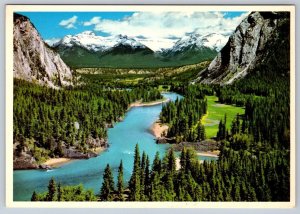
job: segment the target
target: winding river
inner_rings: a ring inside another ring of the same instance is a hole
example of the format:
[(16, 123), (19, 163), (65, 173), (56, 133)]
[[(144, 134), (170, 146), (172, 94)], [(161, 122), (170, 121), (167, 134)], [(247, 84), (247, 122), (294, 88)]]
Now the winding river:
[[(113, 171), (116, 180), (118, 167), (121, 159), (123, 160), (124, 172), (124, 180), (128, 181), (132, 172), (134, 152), (135, 145), (138, 143), (140, 148), (140, 152), (145, 151), (149, 156), (151, 162), (152, 162), (157, 151), (162, 155), (164, 154), (168, 147), (168, 145), (156, 144), (154, 136), (149, 131), (150, 127), (158, 118), (162, 108), (162, 104), (152, 106), (134, 107), (127, 112), (123, 121), (118, 123), (112, 128), (108, 130), (108, 140), (110, 145), (109, 149), (102, 153), (98, 157), (85, 160), (75, 160), (55, 169), (47, 171), (41, 170), (16, 170), (13, 174), (13, 189), (14, 201), (25, 201), (30, 200), (33, 191), (40, 192), (47, 191), (47, 186), (49, 181), (52, 177), (63, 185), (76, 185), (82, 183), (85, 188), (92, 188), (96, 194), (99, 192), (102, 181), (103, 173), (107, 163), (109, 163)], [(163, 96), (172, 100), (183, 97), (175, 93), (164, 93)]]

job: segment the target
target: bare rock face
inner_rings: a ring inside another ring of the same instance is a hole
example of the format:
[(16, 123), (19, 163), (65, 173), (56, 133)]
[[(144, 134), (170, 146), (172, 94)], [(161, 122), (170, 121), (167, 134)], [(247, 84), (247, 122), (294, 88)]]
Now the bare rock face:
[(70, 68), (63, 62), (59, 55), (46, 45), (37, 31), (34, 26), (27, 17), (18, 14), (14, 14), (13, 42), (13, 50), (14, 54), (13, 61), (13, 67), (14, 77), (43, 85), (49, 86), (55, 88), (72, 85), (72, 72)]
[[(13, 165), (14, 170), (19, 169), (35, 169), (39, 168), (39, 166), (36, 161), (31, 152), (28, 148), (29, 147), (25, 146), (21, 149), (20, 148), (20, 142), (16, 142), (15, 144), (14, 142)], [(18, 148), (19, 146), (19, 150)]]
[[(201, 71), (194, 82), (199, 82), (209, 84), (230, 84), (239, 79), (244, 77), (249, 73), (254, 70), (260, 69), (264, 66), (270, 67), (270, 64), (277, 65), (277, 68), (282, 69), (282, 72), (289, 73), (289, 13), (283, 12), (278, 13), (274, 12), (253, 12), (248, 17), (243, 20), (230, 37), (228, 42), (218, 54), (214, 60), (210, 63), (209, 67)], [(282, 63), (277, 63), (279, 59)]]

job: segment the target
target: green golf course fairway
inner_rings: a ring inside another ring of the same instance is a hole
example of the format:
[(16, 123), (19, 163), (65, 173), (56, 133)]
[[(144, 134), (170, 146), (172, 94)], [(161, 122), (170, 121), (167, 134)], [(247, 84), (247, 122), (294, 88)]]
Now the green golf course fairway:
[(215, 137), (217, 133), (218, 129), (219, 121), (224, 118), (225, 113), (227, 116), (227, 121), (226, 126), (230, 131), (232, 119), (233, 120), (235, 118), (236, 114), (240, 114), (240, 115), (244, 114), (244, 107), (238, 107), (231, 105), (222, 104), (218, 102), (218, 97), (214, 96), (206, 96), (207, 100), (207, 105), (208, 109), (207, 110), (207, 114), (203, 116), (202, 121), (202, 123), (205, 127), (206, 137), (209, 138)]

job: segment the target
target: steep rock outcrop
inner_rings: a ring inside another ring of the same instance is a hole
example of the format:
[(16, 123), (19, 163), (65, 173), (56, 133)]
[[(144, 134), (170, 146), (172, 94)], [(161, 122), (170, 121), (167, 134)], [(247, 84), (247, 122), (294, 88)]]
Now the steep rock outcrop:
[(72, 71), (63, 61), (58, 54), (51, 49), (43, 40), (34, 26), (27, 17), (18, 14), (14, 14), (13, 41), (13, 51), (14, 55), (13, 60), (13, 67), (14, 77), (17, 78), (36, 83), (49, 86), (55, 88), (59, 87), (64, 86), (72, 85)]
[(210, 64), (209, 67), (201, 71), (194, 82), (199, 82), (209, 84), (230, 84), (239, 79), (244, 77), (252, 71), (264, 70), (268, 69), (268, 72), (275, 72), (279, 70), (283, 74), (289, 73), (289, 23), (289, 13), (285, 12), (253, 12), (246, 18), (245, 18), (230, 37), (227, 43)]

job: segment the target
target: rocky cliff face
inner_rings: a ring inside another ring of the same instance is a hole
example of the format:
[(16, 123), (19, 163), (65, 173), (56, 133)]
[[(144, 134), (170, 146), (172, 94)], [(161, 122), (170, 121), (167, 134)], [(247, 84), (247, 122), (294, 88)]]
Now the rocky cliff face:
[(230, 37), (228, 42), (218, 54), (216, 58), (210, 63), (209, 67), (203, 70), (199, 73), (195, 82), (198, 82), (210, 84), (230, 84), (239, 79), (244, 77), (249, 73), (255, 70), (264, 70), (268, 69), (268, 72), (276, 72), (273, 70), (279, 70), (283, 74), (289, 73), (289, 23), (289, 13), (283, 12), (253, 12), (246, 18), (245, 18)]
[(59, 55), (46, 45), (37, 31), (34, 26), (27, 17), (18, 14), (14, 14), (13, 42), (13, 50), (14, 54), (13, 61), (14, 65), (13, 66), (14, 77), (43, 85), (46, 85), (55, 88), (62, 86), (67, 86), (72, 84), (72, 72), (70, 68), (63, 62)]

